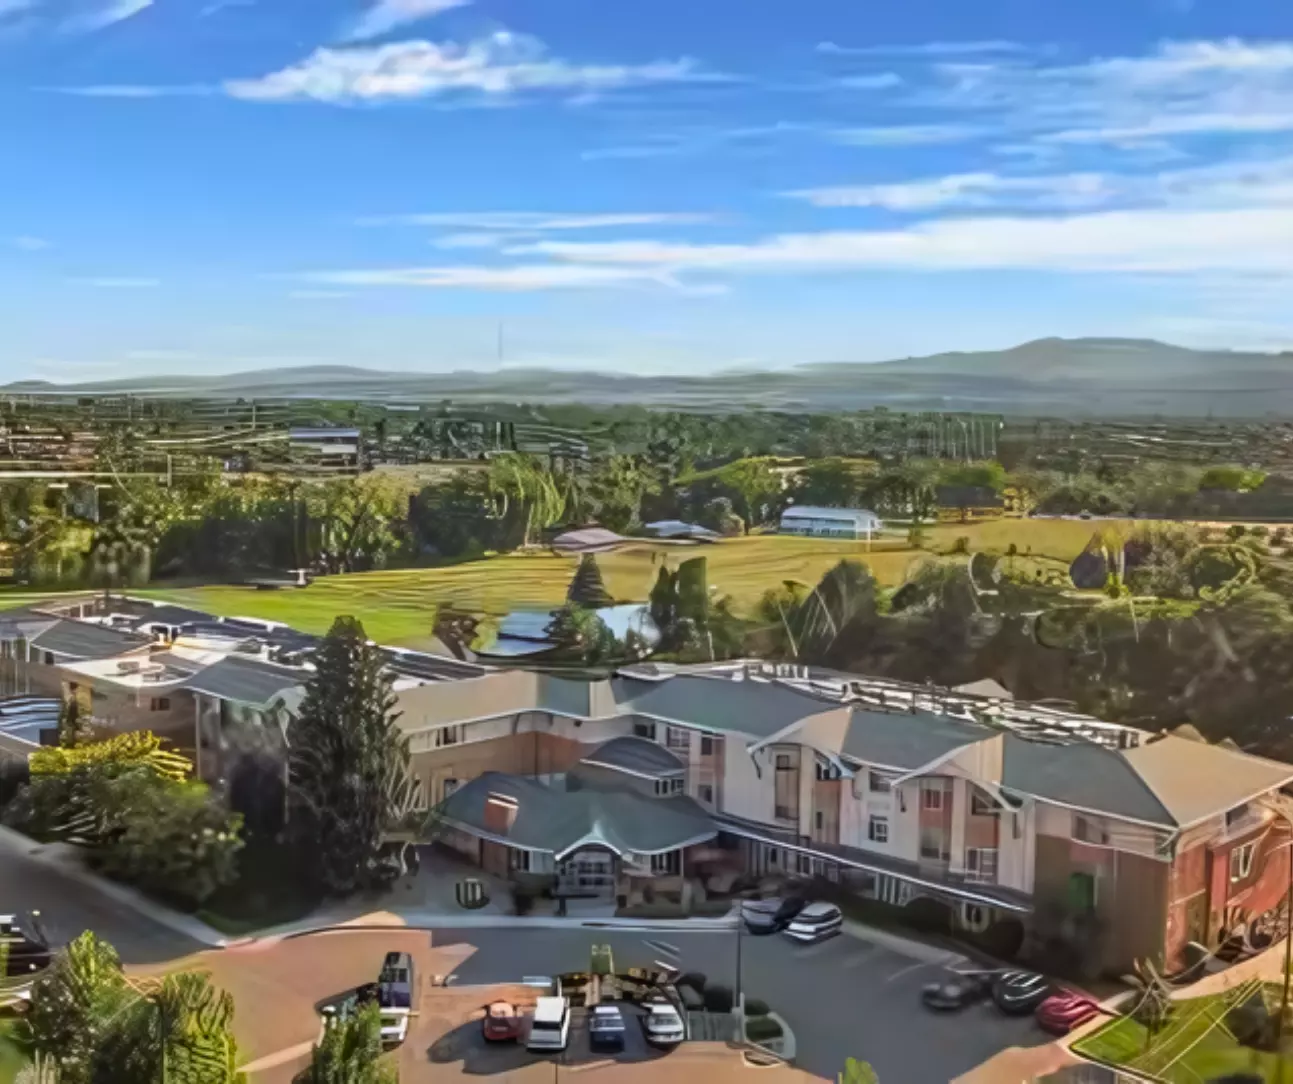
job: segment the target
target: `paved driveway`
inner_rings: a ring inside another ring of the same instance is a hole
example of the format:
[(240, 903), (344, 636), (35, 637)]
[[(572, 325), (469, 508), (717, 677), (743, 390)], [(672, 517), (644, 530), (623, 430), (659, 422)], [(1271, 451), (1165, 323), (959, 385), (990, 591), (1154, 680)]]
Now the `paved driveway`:
[(79, 880), (68, 877), (58, 870), (32, 860), (19, 849), (3, 845), (0, 849), (0, 914), (39, 910), (52, 942), (60, 946), (88, 929), (112, 943), (125, 963), (138, 965), (158, 963), (186, 956), (205, 946), (155, 922)]
[[(1007, 1047), (1033, 1045), (1048, 1041), (1029, 1019), (1007, 1019), (989, 1005), (976, 1006), (959, 1015), (928, 1014), (919, 1004), (919, 988), (939, 974), (941, 965), (905, 955), (893, 949), (843, 935), (815, 946), (800, 946), (782, 937), (741, 937), (741, 985), (747, 997), (762, 998), (791, 1024), (798, 1042), (796, 1065), (817, 1077), (834, 1080), (850, 1055), (871, 1062), (883, 1084), (944, 1084)], [(479, 929), (436, 933), (437, 944), (468, 940), (477, 950), (455, 970), (459, 984), (491, 982), (586, 968), (592, 943), (610, 943), (617, 967), (648, 965), (663, 955), (661, 948), (677, 949), (681, 968), (705, 973), (712, 980), (735, 986), (737, 939), (735, 933), (706, 931), (634, 933), (586, 930)]]

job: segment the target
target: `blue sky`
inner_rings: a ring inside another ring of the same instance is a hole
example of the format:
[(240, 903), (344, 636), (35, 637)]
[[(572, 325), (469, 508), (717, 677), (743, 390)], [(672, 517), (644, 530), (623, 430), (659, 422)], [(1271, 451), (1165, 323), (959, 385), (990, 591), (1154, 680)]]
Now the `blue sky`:
[(159, 371), (212, 372), (321, 362), (419, 370), (496, 367), (498, 325), (504, 325), (504, 363), (674, 373), (1000, 347), (1047, 335), (1148, 335), (1191, 345), (1293, 348), (1293, 12), (1283, 0), (909, 0), (901, 4), (832, 0), (658, 0), (650, 6), (580, 0), (0, 0), (0, 87), (6, 102), (0, 169), (0, 285), (6, 298), (0, 379), (85, 380)]

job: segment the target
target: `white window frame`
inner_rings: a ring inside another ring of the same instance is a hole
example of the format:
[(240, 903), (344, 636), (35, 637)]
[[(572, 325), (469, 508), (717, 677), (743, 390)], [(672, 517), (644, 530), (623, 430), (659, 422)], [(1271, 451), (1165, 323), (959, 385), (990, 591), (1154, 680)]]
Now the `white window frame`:
[(715, 750), (714, 739), (712, 735), (701, 735), (699, 752), (701, 756), (713, 756)]
[(867, 786), (869, 791), (876, 794), (887, 793), (892, 793), (892, 778), (884, 773), (872, 769), (867, 772)]
[(667, 726), (665, 736), (665, 747), (674, 752), (690, 752), (691, 734), (686, 728)]
[(966, 849), (966, 871), (970, 879), (982, 883), (996, 883), (998, 874), (999, 848), (973, 847)]
[(944, 807), (944, 788), (942, 784), (930, 784), (921, 782), (921, 808), (930, 811), (942, 811)]
[(994, 817), (999, 815), (1001, 809), (991, 797), (976, 787), (972, 792), (971, 801), (971, 811), (973, 815)]
[(649, 856), (651, 872), (659, 876), (677, 876), (681, 875), (682, 856), (680, 850), (674, 850)]
[(868, 822), (868, 840), (875, 843), (887, 845), (889, 841), (889, 817), (872, 814)]
[(465, 738), (464, 731), (464, 724), (453, 724), (435, 730), (434, 748), (443, 748), (464, 743)]
[(1072, 824), (1072, 838), (1077, 841), (1094, 845), (1105, 846), (1109, 845), (1109, 833), (1104, 824), (1095, 818), (1074, 812)]
[(669, 779), (669, 791), (672, 796), (685, 793), (685, 779), (680, 776)]
[(701, 803), (706, 804), (713, 805), (715, 801), (715, 794), (714, 785), (710, 783), (703, 783), (697, 785), (697, 798)]
[(648, 740), (655, 741), (657, 734), (657, 724), (651, 721), (635, 721), (633, 724), (633, 736), (640, 737)]
[(458, 789), (461, 784), (459, 780), (455, 778), (444, 778), (441, 783), (441, 789), (442, 801), (448, 799)]
[(1251, 875), (1257, 844), (1255, 840), (1230, 850), (1229, 867), (1230, 879), (1232, 883), (1246, 879)]

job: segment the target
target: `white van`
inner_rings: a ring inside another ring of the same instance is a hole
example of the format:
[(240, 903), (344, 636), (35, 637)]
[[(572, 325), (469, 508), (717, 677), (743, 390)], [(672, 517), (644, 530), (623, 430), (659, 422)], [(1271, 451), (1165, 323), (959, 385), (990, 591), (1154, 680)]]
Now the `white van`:
[(537, 1052), (563, 1051), (567, 1046), (570, 1028), (570, 1006), (566, 997), (541, 997), (537, 1000), (527, 1044), (529, 1050)]

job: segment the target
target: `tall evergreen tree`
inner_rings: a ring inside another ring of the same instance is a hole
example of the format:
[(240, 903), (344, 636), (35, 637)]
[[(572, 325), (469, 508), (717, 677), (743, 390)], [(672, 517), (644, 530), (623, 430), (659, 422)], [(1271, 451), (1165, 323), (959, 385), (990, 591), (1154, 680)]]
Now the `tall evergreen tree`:
[(603, 578), (596, 560), (592, 554), (586, 553), (581, 558), (576, 572), (568, 588), (567, 602), (586, 609), (595, 609), (610, 605), (613, 601), (604, 584)]
[(409, 781), (409, 753), (407, 741), (395, 725), (394, 698), (379, 650), (368, 642), (361, 623), (353, 617), (338, 617), (315, 654), (315, 672), (307, 685), (301, 708), (290, 734), (289, 781), (290, 828), (307, 871), (322, 890), (345, 895), (381, 883), (383, 873), (376, 859), (386, 831), (394, 827), (406, 810)]
[(394, 1067), (383, 1060), (380, 1013), (377, 1005), (370, 1005), (351, 1016), (329, 1020), (320, 1041), (313, 1049), (310, 1064), (296, 1079), (296, 1084), (397, 1084), (398, 1074)]

